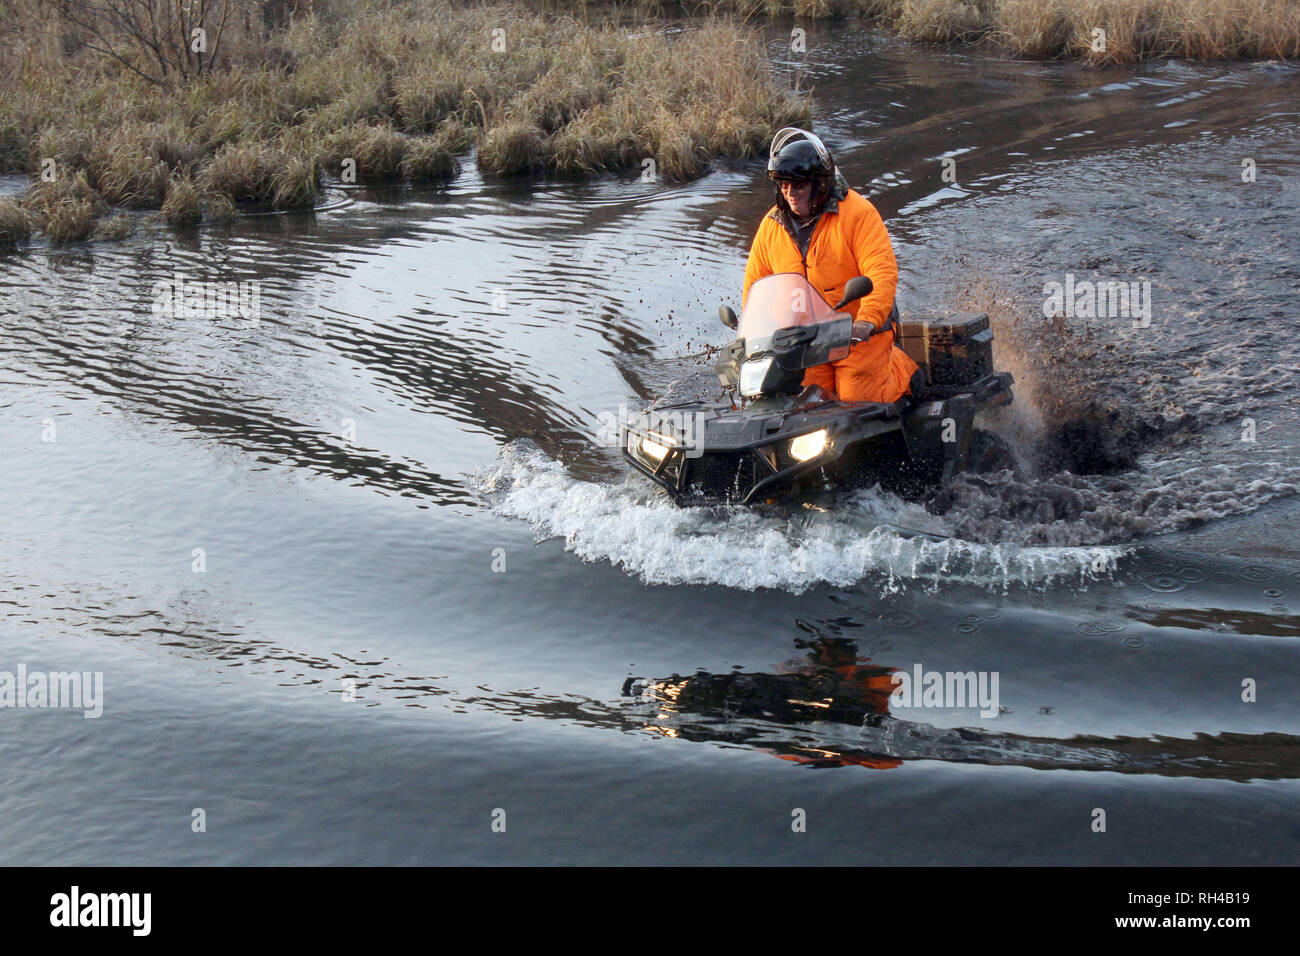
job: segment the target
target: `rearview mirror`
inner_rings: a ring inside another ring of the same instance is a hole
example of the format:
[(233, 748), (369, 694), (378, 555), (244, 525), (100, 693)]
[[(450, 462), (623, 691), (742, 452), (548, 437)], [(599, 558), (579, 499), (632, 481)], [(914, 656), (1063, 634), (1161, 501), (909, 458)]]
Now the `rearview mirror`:
[(838, 310), (847, 304), (870, 294), (874, 287), (871, 279), (865, 276), (858, 276), (850, 279), (846, 284), (843, 298), (833, 308)]
[(738, 326), (738, 319), (731, 307), (724, 305), (719, 307), (719, 316), (723, 324), (732, 330), (736, 330)]

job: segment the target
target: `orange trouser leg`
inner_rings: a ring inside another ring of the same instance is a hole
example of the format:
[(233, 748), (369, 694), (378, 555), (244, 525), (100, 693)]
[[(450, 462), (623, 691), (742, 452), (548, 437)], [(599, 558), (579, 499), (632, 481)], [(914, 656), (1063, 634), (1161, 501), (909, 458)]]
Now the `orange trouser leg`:
[(884, 348), (872, 348), (872, 342), (861, 348), (861, 354), (856, 350), (846, 359), (835, 365), (836, 391), (841, 401), (854, 402), (894, 402), (909, 391), (911, 375), (917, 370), (917, 364), (900, 349), (884, 343)]
[(830, 395), (834, 396), (838, 395), (836, 386), (837, 378), (835, 366), (828, 363), (821, 365), (815, 366), (806, 370), (803, 382), (803, 386), (817, 385)]

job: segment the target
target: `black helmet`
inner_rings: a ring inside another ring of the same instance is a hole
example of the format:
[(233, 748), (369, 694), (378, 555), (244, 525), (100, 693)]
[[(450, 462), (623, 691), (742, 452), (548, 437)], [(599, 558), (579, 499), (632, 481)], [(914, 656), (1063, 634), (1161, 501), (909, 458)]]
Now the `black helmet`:
[(771, 144), (768, 165), (768, 176), (775, 186), (777, 206), (789, 213), (780, 185), (784, 181), (812, 181), (814, 185), (812, 204), (815, 211), (820, 212), (832, 193), (835, 169), (831, 155), (820, 138), (802, 129), (787, 127), (778, 131)]
[(828, 176), (830, 172), (821, 155), (813, 144), (804, 138), (787, 143), (781, 150), (770, 157), (768, 165), (768, 174), (770, 179), (776, 182), (785, 181), (806, 181)]

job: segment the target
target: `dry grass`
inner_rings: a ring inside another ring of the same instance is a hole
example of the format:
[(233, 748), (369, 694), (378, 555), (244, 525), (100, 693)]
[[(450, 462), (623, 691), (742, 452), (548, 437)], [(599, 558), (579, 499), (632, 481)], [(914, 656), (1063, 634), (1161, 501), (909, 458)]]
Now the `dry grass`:
[[(1171, 56), (1200, 60), (1248, 58), (1292, 58), (1300, 56), (1300, 5), (1291, 0), (1081, 0), (1067, 4), (1061, 0), (1001, 0), (992, 7), (988, 28), (989, 36), (1017, 53), (1035, 56), (1078, 56), (1093, 62), (1127, 63), (1154, 57)], [(1104, 30), (1104, 45), (1100, 41), (1096, 30)]]
[(182, 226), (198, 224), (202, 219), (202, 207), (200, 190), (192, 179), (178, 177), (170, 181), (166, 197), (161, 208), (162, 217), (171, 224)]
[[(180, 224), (228, 217), (238, 206), (309, 207), (318, 199), (321, 171), (354, 159), (360, 178), (442, 181), (458, 173), (457, 155), (475, 143), (483, 170), (504, 175), (539, 172), (575, 177), (647, 165), (669, 180), (699, 176), (716, 156), (748, 157), (762, 151), (776, 127), (808, 122), (807, 107), (776, 87), (759, 37), (743, 23), (766, 12), (815, 17), (863, 14), (884, 18), (906, 36), (933, 41), (985, 38), (1021, 54), (1122, 62), (1163, 54), (1194, 58), (1300, 56), (1300, 3), (1295, 0), (705, 0), (690, 11), (731, 11), (728, 17), (696, 16), (687, 31), (666, 32), (635, 17), (687, 9), (679, 3), (633, 0), (611, 8), (559, 0), (503, 0), (469, 5), (453, 0), (311, 0), (267, 28), (257, 16), (242, 19), (224, 41), (222, 56), (199, 73), (172, 72), (156, 83), (82, 44), (85, 37), (42, 0), (0, 0), (0, 171), (22, 170), (36, 178), (53, 163), (58, 182), (35, 184), (21, 201), (27, 223), (60, 242), (94, 233), (94, 221), (113, 205), (163, 209), (165, 219)], [(1106, 30), (1106, 49), (1093, 49), (1093, 29)]]
[(408, 152), (408, 138), (387, 125), (370, 126), (364, 123), (355, 123), (327, 137), (325, 151), (329, 165), (341, 167), (345, 160), (352, 160), (359, 179), (389, 179), (399, 175), (402, 163)]
[(413, 181), (443, 181), (451, 179), (460, 173), (460, 164), (452, 151), (441, 144), (437, 138), (424, 138), (414, 143), (406, 152), (398, 170), (402, 178)]
[[(1039, 57), (1076, 56), (1092, 62), (1126, 63), (1167, 55), (1196, 60), (1252, 58), (1281, 59), (1300, 57), (1300, 4), (1293, 0), (973, 0), (902, 0), (896, 11), (881, 9), (899, 32), (912, 39), (941, 42), (985, 37), (1018, 54)], [(1094, 30), (1105, 30), (1104, 48)]]
[(225, 196), (233, 202), (268, 206), (279, 209), (310, 206), (319, 190), (320, 168), (316, 155), (301, 156), (277, 147), (263, 144), (229, 144), (218, 151), (201, 175), (200, 183), (203, 188)]
[(35, 183), (21, 196), (20, 203), (39, 228), (55, 243), (69, 242), (89, 238), (94, 232), (96, 218), (108, 212), (109, 206), (90, 185), (83, 170), (74, 175), (56, 172), (56, 178), (52, 181)]
[(536, 126), (523, 122), (511, 120), (494, 125), (483, 133), (478, 143), (478, 162), (481, 167), (502, 174), (519, 174), (546, 168), (549, 156), (548, 145), (543, 131)]
[(26, 240), (30, 235), (32, 227), (26, 211), (14, 200), (0, 198), (0, 247), (12, 246)]
[[(903, 0), (894, 19), (895, 28), (906, 37), (919, 41), (936, 42), (976, 39), (988, 32), (988, 13), (975, 2), (954, 2), (950, 0)], [(1044, 3), (1051, 0), (1039, 0)]]
[(130, 236), (135, 230), (136, 222), (131, 216), (116, 214), (97, 221), (91, 235), (93, 239), (119, 240)]
[[(802, 18), (831, 18), (852, 15), (881, 20), (907, 38), (928, 43), (987, 39), (1021, 55), (1041, 57), (1076, 56), (1092, 62), (1128, 62), (1164, 56), (1201, 60), (1249, 58), (1287, 59), (1300, 57), (1300, 4), (1295, 0), (699, 0), (662, 4), (679, 12), (732, 11), (747, 19), (762, 16), (794, 16)], [(1105, 50), (1094, 48), (1093, 29), (1106, 30)], [(584, 10), (583, 0), (566, 3), (541, 3), (545, 6)]]
[(589, 175), (603, 170), (648, 169), (671, 181), (701, 176), (714, 156), (750, 157), (765, 148), (776, 128), (809, 120), (808, 106), (775, 91), (759, 40), (748, 31), (728, 21), (708, 20), (692, 30), (673, 35), (642, 32), (630, 43), (614, 28), (573, 33), (557, 50), (567, 70), (547, 72), (534, 86), (498, 105), (479, 140), (479, 164), (485, 169), (502, 174), (544, 169), (562, 175)]
[[(165, 139), (166, 134), (138, 124), (133, 126), (124, 126), (97, 141), (86, 156), (84, 164), (90, 182), (107, 202), (114, 205), (157, 208), (165, 198), (173, 167), (184, 166), (175, 160), (175, 147)], [(168, 163), (163, 154), (174, 160)]]
[(355, 168), (359, 179), (445, 181), (459, 173), (457, 155), (475, 144), (486, 172), (582, 175), (637, 166), (648, 156), (669, 179), (699, 176), (718, 155), (749, 156), (763, 148), (777, 127), (808, 118), (774, 83), (757, 36), (732, 20), (705, 19), (695, 28), (671, 37), (644, 23), (627, 25), (628, 10), (650, 13), (668, 4), (625, 5), (610, 17), (556, 2), (548, 14), (509, 0), (467, 6), (454, 0), (313, 0), (277, 27), (259, 31), (255, 17), (227, 36), (221, 58), (201, 71), (141, 77), (124, 38), (127, 63), (79, 45), (89, 35), (59, 19), (55, 7), (37, 0), (0, 0), (0, 170), (22, 170), (36, 178), (52, 159), (61, 179), (84, 183), (85, 192), (34, 185), (22, 202), (35, 225), (60, 241), (94, 233), (94, 219), (113, 207), (161, 208), (163, 220), (182, 226), (225, 217), (236, 207), (305, 208), (318, 200), (322, 169)]
[[(1038, 57), (1076, 56), (1091, 62), (1130, 62), (1169, 55), (1194, 60), (1245, 59), (1284, 59), (1300, 57), (1300, 4), (1293, 0), (849, 0), (854, 14), (882, 20), (906, 38), (927, 42), (989, 40), (1017, 54)], [(836, 0), (767, 0), (767, 12), (791, 13), (803, 6), (802, 16), (839, 16), (846, 11)], [(1105, 30), (1105, 48), (1094, 42), (1094, 29)], [(735, 5), (742, 8), (749, 0), (735, 0)]]
[(176, 177), (171, 180), (161, 212), (162, 218), (172, 225), (186, 227), (196, 226), (201, 222), (217, 222), (234, 218), (238, 213), (238, 207), (227, 195), (207, 189), (189, 177)]

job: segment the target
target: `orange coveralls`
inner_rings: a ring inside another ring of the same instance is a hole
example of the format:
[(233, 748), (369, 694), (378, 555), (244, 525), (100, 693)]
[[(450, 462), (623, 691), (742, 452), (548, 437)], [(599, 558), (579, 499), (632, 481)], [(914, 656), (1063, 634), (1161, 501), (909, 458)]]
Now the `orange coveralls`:
[[(855, 319), (869, 321), (879, 328), (885, 324), (892, 309), (898, 280), (897, 264), (887, 230), (876, 208), (856, 191), (842, 187), (827, 202), (815, 226), (804, 257), (775, 205), (761, 222), (752, 246), (744, 276), (744, 298), (754, 280), (776, 273), (802, 273), (833, 307), (841, 298), (848, 279), (858, 275), (868, 276), (873, 282), (873, 293), (844, 307)], [(911, 377), (919, 366), (895, 345), (896, 332), (874, 334), (867, 342), (854, 345), (846, 358), (806, 370), (804, 385), (817, 384), (843, 401), (893, 402), (908, 392)]]

